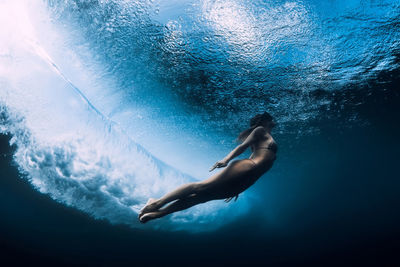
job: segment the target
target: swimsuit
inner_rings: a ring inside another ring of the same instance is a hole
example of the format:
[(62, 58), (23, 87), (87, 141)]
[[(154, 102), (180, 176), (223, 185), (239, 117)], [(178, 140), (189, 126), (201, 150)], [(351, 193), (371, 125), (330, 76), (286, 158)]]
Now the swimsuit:
[(277, 148), (278, 148), (276, 143), (275, 142), (271, 142), (273, 143), (270, 143), (268, 147), (258, 147), (258, 149), (267, 149), (271, 150), (275, 153), (277, 153)]
[(248, 158), (248, 160), (250, 160), (254, 165), (255, 167), (256, 165), (256, 164), (252, 159)]
[[(277, 145), (274, 141), (273, 143), (270, 143), (270, 145), (266, 147), (263, 146), (259, 147), (256, 149), (254, 150), (261, 149), (265, 149), (273, 151), (276, 155), (277, 152)], [(254, 165), (257, 165), (253, 160), (249, 158)], [(276, 158), (276, 157), (275, 155), (275, 160)]]

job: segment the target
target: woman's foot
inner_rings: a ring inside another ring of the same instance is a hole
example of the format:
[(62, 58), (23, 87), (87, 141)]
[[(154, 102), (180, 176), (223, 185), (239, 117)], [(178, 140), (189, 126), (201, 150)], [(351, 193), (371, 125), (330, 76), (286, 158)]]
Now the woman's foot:
[(160, 217), (160, 212), (149, 212), (143, 215), (139, 216), (139, 220), (141, 223), (145, 223), (150, 220), (155, 219), (159, 217)]
[(146, 204), (141, 210), (138, 216), (140, 221), (140, 217), (146, 213), (154, 211), (158, 209), (156, 201), (158, 200), (151, 198), (150, 198)]

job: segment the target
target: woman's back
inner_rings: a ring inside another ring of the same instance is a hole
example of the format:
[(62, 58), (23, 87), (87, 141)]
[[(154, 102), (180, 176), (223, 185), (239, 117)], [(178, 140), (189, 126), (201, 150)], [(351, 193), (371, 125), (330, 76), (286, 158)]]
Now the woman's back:
[(267, 131), (264, 136), (260, 136), (259, 141), (255, 142), (251, 146), (252, 153), (249, 159), (253, 160), (257, 165), (262, 164), (270, 165), (268, 163), (272, 164), (275, 159), (276, 159), (276, 155), (278, 148), (277, 144), (270, 134)]

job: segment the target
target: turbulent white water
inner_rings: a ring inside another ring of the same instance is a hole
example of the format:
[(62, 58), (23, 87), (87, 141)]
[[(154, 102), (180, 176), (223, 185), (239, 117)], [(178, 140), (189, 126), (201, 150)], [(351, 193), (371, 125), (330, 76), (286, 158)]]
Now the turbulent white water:
[[(163, 137), (155, 138), (158, 130), (150, 131), (158, 123), (156, 118), (143, 117), (144, 110), (153, 108), (136, 105), (129, 108), (129, 115), (134, 118), (129, 122), (130, 128), (125, 129), (123, 123), (114, 119), (93, 105), (80, 88), (86, 89), (105, 106), (117, 105), (115, 98), (102, 95), (106, 88), (113, 85), (113, 81), (102, 74), (102, 67), (96, 64), (95, 60), (90, 62), (80, 59), (68, 46), (68, 41), (52, 22), (45, 4), (37, 1), (1, 1), (0, 7), (0, 102), (2, 117), (1, 132), (13, 134), (12, 142), (18, 146), (14, 158), (20, 170), (36, 189), (43, 193), (48, 194), (55, 200), (83, 211), (97, 218), (106, 219), (113, 223), (119, 224), (138, 225), (137, 213), (149, 197), (158, 197), (184, 183), (197, 180), (191, 176), (206, 173), (206, 169), (197, 172), (186, 174), (164, 163), (146, 150), (137, 141), (141, 136), (133, 134), (149, 131), (147, 142), (166, 150), (159, 152), (159, 156), (174, 158), (173, 154), (186, 153), (179, 150), (182, 143), (177, 142), (177, 149), (170, 152), (163, 145)], [(210, 230), (229, 222), (247, 210), (246, 197), (242, 197), (241, 201), (227, 205), (221, 201), (205, 203), (188, 210), (171, 215), (147, 226), (166, 229)], [(192, 156), (188, 154), (175, 157), (178, 160)], [(219, 158), (215, 157), (206, 163), (210, 164)], [(195, 161), (184, 165), (195, 166)], [(193, 156), (193, 161), (202, 157)]]

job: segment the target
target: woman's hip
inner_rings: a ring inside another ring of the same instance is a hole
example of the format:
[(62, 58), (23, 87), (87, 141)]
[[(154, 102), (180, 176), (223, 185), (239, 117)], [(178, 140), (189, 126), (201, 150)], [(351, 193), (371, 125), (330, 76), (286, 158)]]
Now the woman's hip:
[(242, 192), (252, 185), (260, 177), (258, 169), (252, 161), (247, 159), (245, 160), (237, 160), (228, 165), (224, 170), (217, 174), (204, 181), (203, 180), (204, 189), (210, 194), (217, 195), (223, 198), (233, 196), (237, 194)]

